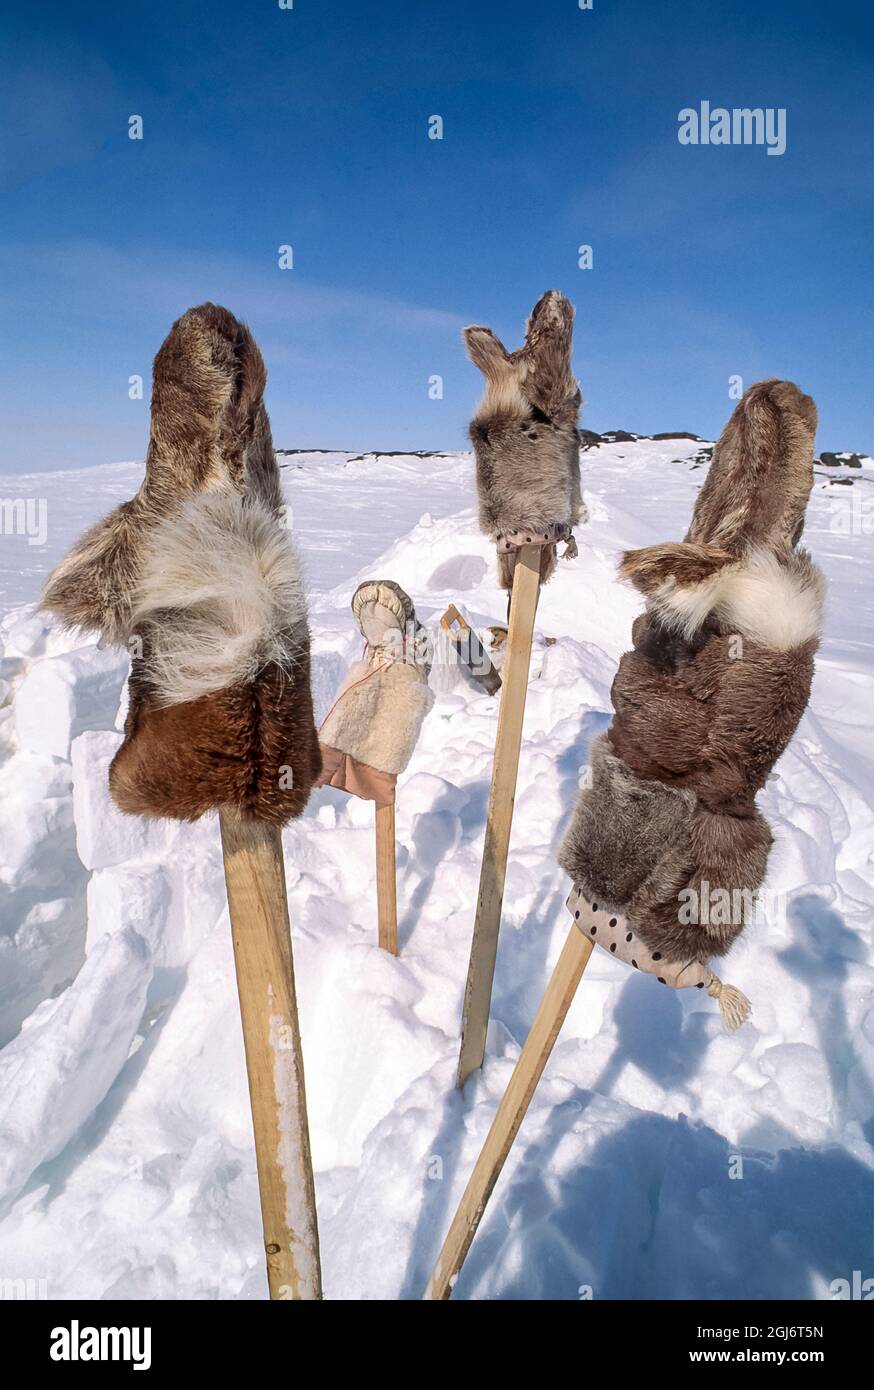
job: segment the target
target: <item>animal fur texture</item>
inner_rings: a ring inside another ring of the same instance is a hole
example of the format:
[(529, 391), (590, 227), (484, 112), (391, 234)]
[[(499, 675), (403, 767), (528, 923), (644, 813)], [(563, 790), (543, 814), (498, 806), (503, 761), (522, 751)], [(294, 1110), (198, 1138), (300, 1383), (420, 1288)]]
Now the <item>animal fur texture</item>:
[(49, 578), (42, 602), (68, 625), (95, 630), (108, 642), (129, 646), (132, 657), (125, 739), (110, 769), (110, 790), (119, 807), (127, 813), (192, 820), (210, 810), (231, 806), (247, 816), (280, 824), (302, 810), (321, 765), (310, 690), (310, 641), (300, 568), (285, 525), (279, 476), (263, 396), (267, 372), (251, 333), (225, 309), (209, 303), (188, 311), (174, 324), (154, 363), (151, 428), (145, 480), (133, 501), (121, 505), (77, 543)]
[(119, 809), (131, 814), (194, 821), (207, 812), (232, 806), (246, 817), (280, 825), (302, 812), (322, 766), (312, 711), (309, 644), (299, 647), (295, 662), (287, 671), (274, 664), (264, 668), (254, 682), (237, 684), (180, 705), (157, 704), (142, 674), (148, 666), (148, 651), (142, 662), (134, 661), (129, 684), (130, 701), (123, 743), (110, 766), (109, 789)]
[(592, 750), (592, 785), (582, 793), (559, 859), (588, 896), (625, 916), (647, 946), (670, 960), (702, 960), (725, 953), (741, 931), (765, 876), (772, 835), (754, 800), (794, 733), (808, 701), (822, 619), (825, 581), (807, 553), (797, 549), (810, 487), (816, 414), (813, 402), (790, 383), (769, 381), (752, 386), (739, 404), (719, 442), (685, 542), (661, 544), (625, 554), (620, 571), (648, 600), (632, 631), (633, 649), (622, 657), (612, 689), (614, 720)]
[(248, 328), (222, 307), (207, 303), (187, 311), (173, 326), (154, 361), (150, 435), (144, 482), (133, 500), (122, 504), (80, 538), (49, 578), (43, 594), (43, 606), (57, 614), (66, 625), (98, 632), (110, 643), (125, 644), (131, 627), (131, 601), (137, 584), (143, 547), (152, 527), (175, 512), (181, 501), (204, 492), (233, 492), (246, 498), (257, 497), (277, 515), (283, 503), (264, 399), (266, 372), (261, 354)]
[(570, 538), (573, 528), (586, 517), (580, 481), (578, 419), (582, 396), (571, 369), (573, 305), (554, 289), (540, 298), (528, 321), (524, 346), (510, 353), (488, 327), (470, 326), (463, 333), (470, 358), (484, 374), (487, 389), (470, 425), (470, 437), (475, 451), (481, 527), (499, 546), (499, 565), (502, 584), (511, 587), (515, 548), (529, 539), (545, 542), (541, 554), (541, 579), (548, 579), (555, 567), (556, 543)]
[(393, 581), (379, 580), (362, 583), (352, 598), (352, 609), (367, 644), (365, 659), (353, 664), (337, 692), (331, 709), (319, 732), (322, 746), (337, 750), (378, 771), (396, 775), (406, 768), (414, 750), (424, 718), (435, 699), (427, 684), (428, 670), (427, 654), (417, 638), (421, 631), (416, 620), (413, 604), (406, 593)]
[(269, 663), (287, 671), (305, 634), (307, 616), (299, 563), (285, 526), (256, 498), (247, 503), (236, 493), (206, 493), (183, 502), (174, 516), (159, 523), (148, 536), (132, 601), (132, 629), (148, 635), (150, 658), (143, 679), (159, 704), (179, 704), (234, 684), (252, 682)]

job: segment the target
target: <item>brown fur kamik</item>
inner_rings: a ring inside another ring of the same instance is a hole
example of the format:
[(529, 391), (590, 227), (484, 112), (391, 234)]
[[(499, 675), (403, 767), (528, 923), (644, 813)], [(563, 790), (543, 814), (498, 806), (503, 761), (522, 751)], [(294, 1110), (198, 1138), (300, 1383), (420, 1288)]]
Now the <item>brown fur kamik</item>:
[[(824, 579), (805, 552), (796, 549), (812, 480), (813, 433), (817, 416), (812, 401), (790, 383), (769, 381), (752, 387), (738, 406), (717, 448), (685, 542), (661, 544), (626, 553), (620, 570), (647, 598), (647, 610), (633, 623), (633, 649), (622, 657), (612, 688), (614, 722), (592, 751), (593, 786), (582, 793), (559, 860), (588, 896), (627, 918), (646, 945), (670, 960), (702, 960), (726, 952), (741, 930), (766, 871), (772, 835), (754, 800), (795, 731), (808, 701), (822, 618)], [(699, 904), (706, 893), (744, 904), (740, 920), (705, 919)], [(700, 908), (693, 920), (683, 912), (693, 895)]]

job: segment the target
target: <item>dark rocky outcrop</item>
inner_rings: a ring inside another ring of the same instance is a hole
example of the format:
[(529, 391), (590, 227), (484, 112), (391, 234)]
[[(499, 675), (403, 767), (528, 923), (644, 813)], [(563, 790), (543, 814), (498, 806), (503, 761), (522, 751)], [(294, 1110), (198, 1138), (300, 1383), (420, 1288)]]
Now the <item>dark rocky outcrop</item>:
[(827, 467), (842, 467), (861, 468), (865, 456), (854, 452), (844, 452), (822, 451), (817, 461)]

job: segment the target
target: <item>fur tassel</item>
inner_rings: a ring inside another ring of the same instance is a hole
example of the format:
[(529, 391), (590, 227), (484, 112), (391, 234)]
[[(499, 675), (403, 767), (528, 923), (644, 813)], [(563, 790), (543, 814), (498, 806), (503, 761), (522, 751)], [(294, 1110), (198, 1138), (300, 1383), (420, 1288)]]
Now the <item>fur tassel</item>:
[(747, 1021), (751, 1014), (752, 1008), (750, 1001), (737, 987), (724, 983), (714, 974), (707, 993), (718, 1001), (724, 1027), (729, 1031), (734, 1031)]

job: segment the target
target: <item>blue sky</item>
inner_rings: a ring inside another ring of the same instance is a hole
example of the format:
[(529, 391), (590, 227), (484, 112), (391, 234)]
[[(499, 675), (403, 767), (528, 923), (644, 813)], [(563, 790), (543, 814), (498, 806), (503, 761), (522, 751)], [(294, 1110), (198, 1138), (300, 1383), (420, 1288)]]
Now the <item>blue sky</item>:
[[(268, 400), (278, 447), (460, 448), (480, 383), (459, 342), (464, 323), (488, 322), (514, 347), (533, 301), (548, 287), (561, 287), (577, 305), (575, 364), (586, 402), (583, 423), (594, 429), (718, 431), (730, 410), (729, 377), (791, 376), (815, 396), (821, 409), (820, 446), (874, 450), (871, 252), (874, 24), (859, 4), (702, 0), (692, 5), (599, 0), (582, 12), (574, 0), (297, 0), (288, 12), (274, 0), (155, 0), (145, 5), (12, 2), (3, 19), (0, 275), (4, 314), (0, 471), (75, 466), (143, 456), (147, 439), (150, 361), (173, 319), (191, 304), (212, 297), (251, 322), (271, 372)], [(779, 158), (760, 147), (680, 146), (677, 112), (704, 99), (714, 106), (786, 107), (788, 148)], [(145, 377), (145, 399), (128, 399), (128, 377)], [(281, 244), (294, 246), (294, 270), (277, 268)], [(143, 116), (144, 140), (128, 139), (129, 115)], [(444, 140), (428, 140), (428, 117), (443, 117)], [(577, 247), (593, 246), (593, 269), (578, 269)], [(428, 399), (432, 374), (444, 377), (443, 400)]]

